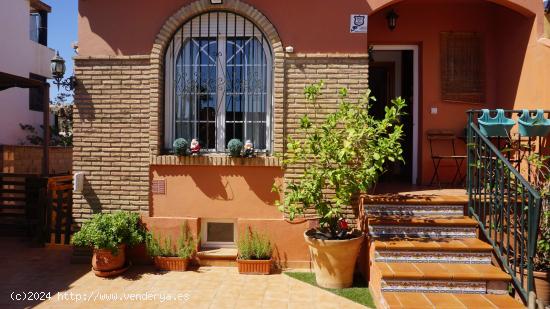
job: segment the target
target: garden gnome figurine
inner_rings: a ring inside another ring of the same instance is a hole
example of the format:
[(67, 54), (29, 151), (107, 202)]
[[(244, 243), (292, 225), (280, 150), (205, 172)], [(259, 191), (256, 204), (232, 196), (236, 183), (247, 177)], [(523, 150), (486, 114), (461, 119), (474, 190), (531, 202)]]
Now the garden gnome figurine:
[(250, 140), (246, 140), (244, 147), (244, 151), (243, 153), (244, 157), (245, 157), (249, 158), (254, 156), (254, 148), (253, 144)]
[(198, 156), (201, 148), (200, 145), (200, 144), (197, 139), (193, 138), (190, 145), (191, 154), (194, 156)]

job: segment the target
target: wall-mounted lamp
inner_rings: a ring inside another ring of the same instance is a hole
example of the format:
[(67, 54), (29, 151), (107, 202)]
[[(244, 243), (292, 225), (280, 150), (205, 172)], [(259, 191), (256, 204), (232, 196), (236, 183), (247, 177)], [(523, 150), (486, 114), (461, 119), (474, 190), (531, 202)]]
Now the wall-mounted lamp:
[(393, 9), (387, 13), (386, 17), (388, 25), (388, 27), (392, 32), (396, 27), (396, 23), (399, 16)]
[(76, 78), (73, 76), (68, 77), (67, 79), (63, 80), (64, 75), (66, 70), (65, 61), (59, 54), (59, 52), (57, 52), (55, 57), (51, 61), (51, 65), (50, 67), (53, 79), (54, 79), (54, 84), (57, 85), (58, 91), (61, 85), (68, 91), (73, 91), (76, 85)]
[(217, 4), (215, 5), (222, 4), (223, 4), (223, 0), (210, 0), (211, 5), (212, 4)]

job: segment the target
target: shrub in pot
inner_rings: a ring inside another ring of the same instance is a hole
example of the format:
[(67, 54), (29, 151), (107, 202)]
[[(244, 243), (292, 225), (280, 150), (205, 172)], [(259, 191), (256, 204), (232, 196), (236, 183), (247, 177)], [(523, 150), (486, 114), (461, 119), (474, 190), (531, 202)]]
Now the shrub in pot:
[(250, 227), (237, 242), (238, 250), (238, 258), (237, 260), (239, 273), (244, 274), (270, 274), (272, 261), (272, 246), (268, 237), (264, 234), (253, 230)]
[(176, 155), (181, 156), (185, 156), (188, 154), (189, 148), (189, 144), (187, 140), (183, 138), (179, 138), (173, 141), (173, 150)]
[(235, 157), (240, 157), (243, 146), (243, 142), (238, 139), (231, 139), (228, 143), (227, 147), (230, 153), (230, 156)]
[(283, 202), (279, 204), (279, 209), (287, 214), (291, 220), (309, 210), (313, 210), (319, 219), (320, 227), (306, 231), (303, 237), (309, 246), (318, 285), (327, 288), (344, 288), (352, 285), (354, 267), (364, 236), (361, 231), (349, 229), (346, 222), (342, 218), (342, 208), (351, 204), (354, 196), (361, 192), (365, 192), (374, 185), (380, 174), (384, 172), (387, 164), (398, 160), (403, 161), (401, 143), (403, 132), (399, 119), (406, 102), (400, 98), (393, 99), (390, 106), (385, 107), (385, 118), (376, 120), (369, 112), (370, 104), (375, 100), (370, 94), (370, 90), (357, 102), (349, 102), (346, 88), (339, 91), (340, 100), (339, 109), (322, 120), (318, 118), (316, 113), (321, 107), (317, 102), (323, 88), (323, 81), (306, 87), (304, 93), (308, 103), (307, 114), (300, 118), (299, 139), (289, 138), (287, 144), (288, 152), (283, 159), (283, 165), (304, 164), (305, 168), (301, 178), (288, 182), (284, 188), (274, 186), (274, 190), (283, 194)]
[(126, 268), (126, 261), (125, 252), (126, 246), (133, 246), (141, 243), (144, 239), (144, 231), (141, 225), (138, 213), (120, 212), (105, 214), (97, 214), (83, 224), (81, 229), (73, 235), (72, 244), (76, 246), (87, 247), (93, 247), (92, 267), (98, 276), (104, 275), (115, 274), (119, 271)]
[(147, 235), (146, 242), (148, 254), (152, 257), (155, 265), (158, 270), (179, 271), (186, 271), (190, 260), (196, 252), (197, 242), (192, 235), (186, 223), (181, 228), (181, 233), (175, 244), (173, 242), (171, 237), (156, 237), (153, 233), (149, 232)]

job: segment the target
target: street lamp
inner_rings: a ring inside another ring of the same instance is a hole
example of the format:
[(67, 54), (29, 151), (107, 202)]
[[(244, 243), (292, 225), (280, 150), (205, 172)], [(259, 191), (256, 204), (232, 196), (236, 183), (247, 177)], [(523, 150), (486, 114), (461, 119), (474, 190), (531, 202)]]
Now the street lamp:
[(76, 83), (76, 78), (73, 76), (68, 77), (67, 79), (63, 80), (64, 75), (66, 70), (65, 61), (59, 54), (59, 52), (57, 52), (55, 57), (51, 61), (50, 69), (51, 69), (52, 76), (54, 80), (53, 84), (57, 85), (58, 90), (62, 86), (68, 91), (74, 90)]

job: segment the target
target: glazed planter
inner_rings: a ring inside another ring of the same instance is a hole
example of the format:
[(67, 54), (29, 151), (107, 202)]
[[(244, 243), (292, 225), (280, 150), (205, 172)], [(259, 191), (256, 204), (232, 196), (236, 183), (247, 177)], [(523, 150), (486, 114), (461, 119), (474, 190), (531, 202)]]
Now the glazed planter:
[(321, 240), (308, 236), (314, 234), (315, 230), (311, 229), (304, 233), (305, 240), (309, 247), (316, 277), (316, 281), (319, 286), (326, 288), (345, 288), (350, 287), (353, 283), (353, 277), (356, 261), (365, 235), (361, 231), (355, 230), (352, 233), (358, 237), (346, 240)]
[(271, 270), (272, 259), (266, 260), (247, 260), (237, 259), (238, 269), (240, 274), (254, 274), (269, 275)]
[(536, 114), (534, 118), (531, 117), (529, 110), (524, 109), (521, 116), (518, 120), (519, 127), (519, 131), (520, 135), (525, 136), (533, 137), (540, 136), (544, 137), (550, 134), (550, 119), (544, 118), (544, 112), (542, 109), (538, 109)]
[(154, 263), (157, 270), (168, 271), (186, 271), (188, 267), (190, 258), (170, 257), (165, 257), (157, 256), (153, 258)]
[(497, 109), (497, 113), (495, 117), (491, 117), (489, 109), (483, 109), (482, 114), (478, 119), (478, 123), (480, 128), (480, 132), (487, 137), (508, 137), (510, 131), (515, 124), (515, 121), (511, 119), (506, 117), (503, 109)]
[(92, 264), (93, 270), (100, 272), (109, 272), (121, 269), (125, 267), (126, 257), (126, 245), (122, 244), (118, 246), (118, 254), (114, 256), (110, 250), (102, 249), (94, 249), (92, 259)]

